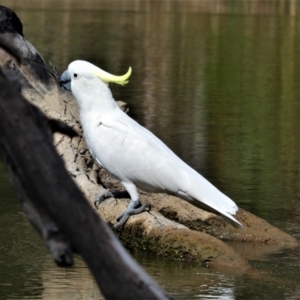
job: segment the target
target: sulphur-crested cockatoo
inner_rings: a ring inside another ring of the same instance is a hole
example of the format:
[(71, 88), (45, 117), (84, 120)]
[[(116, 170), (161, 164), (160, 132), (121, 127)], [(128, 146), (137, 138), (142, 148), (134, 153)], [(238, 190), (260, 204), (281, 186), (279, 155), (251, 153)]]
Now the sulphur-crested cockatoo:
[[(175, 195), (191, 203), (196, 206), (220, 215), (236, 227), (243, 227), (232, 215), (236, 214), (238, 208), (236, 204), (193, 169), (185, 163), (154, 135), (131, 118), (119, 108), (113, 97), (108, 84), (114, 83), (123, 85), (127, 83), (131, 73), (131, 67), (124, 76), (115, 76), (108, 73), (88, 62), (79, 60), (71, 63), (61, 77), (60, 82), (66, 89), (71, 90), (79, 106), (81, 122), (88, 147), (95, 160), (108, 171), (111, 176), (121, 182), (129, 194), (131, 199), (130, 203), (125, 211), (118, 219), (117, 227), (125, 223), (129, 216), (140, 212), (146, 209), (146, 205), (141, 206), (137, 187), (148, 192), (160, 192)], [(112, 194), (109, 192), (95, 200), (95, 205)]]

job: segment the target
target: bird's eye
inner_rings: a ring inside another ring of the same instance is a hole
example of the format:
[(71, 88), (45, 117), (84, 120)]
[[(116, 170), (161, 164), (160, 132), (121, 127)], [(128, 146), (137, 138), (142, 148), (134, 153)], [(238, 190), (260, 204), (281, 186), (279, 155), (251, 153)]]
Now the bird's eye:
[(77, 73), (74, 73), (74, 74), (75, 79), (78, 75)]

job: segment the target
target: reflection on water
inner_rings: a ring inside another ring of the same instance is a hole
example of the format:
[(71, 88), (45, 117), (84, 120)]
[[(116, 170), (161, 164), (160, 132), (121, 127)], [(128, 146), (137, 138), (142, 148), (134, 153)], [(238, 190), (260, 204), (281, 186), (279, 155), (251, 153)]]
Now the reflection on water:
[(185, 263), (178, 261), (172, 261), (150, 256), (145, 254), (137, 253), (134, 256), (152, 277), (172, 295), (176, 299), (235, 299), (234, 292), (234, 278), (215, 271), (212, 271), (196, 263)]
[[(131, 116), (156, 134), (181, 157), (237, 202), (239, 206), (254, 213), (299, 238), (300, 209), (299, 204), (299, 150), (300, 107), (299, 100), (300, 66), (297, 59), (300, 39), (299, 28), (300, 1), (229, 1), (221, 0), (199, 1), (2, 1), (3, 5), (13, 8), (23, 21), (25, 34), (46, 60), (52, 62), (61, 71), (65, 70), (69, 62), (76, 59), (88, 60), (112, 73), (121, 74), (131, 65), (134, 73), (127, 87), (112, 86), (115, 98), (129, 102)], [(1, 169), (0, 202), (0, 299), (101, 299), (91, 276), (80, 258), (74, 269), (57, 269), (48, 253), (21, 213), (19, 206), (5, 180)], [(240, 245), (238, 250), (265, 274), (259, 277), (250, 275), (238, 276), (210, 270), (198, 265), (159, 259), (140, 254), (134, 254), (148, 272), (177, 299), (298, 299), (300, 294), (297, 284), (299, 280), (299, 255), (296, 250), (269, 255), (276, 249)]]
[(43, 264), (42, 276), (43, 288), (41, 298), (44, 300), (63, 299), (67, 300), (71, 300), (75, 299), (82, 300), (88, 299), (93, 300), (104, 299), (104, 298), (99, 291), (97, 284), (86, 266), (82, 260), (78, 257), (76, 260), (76, 264), (74, 268), (59, 268), (50, 260)]

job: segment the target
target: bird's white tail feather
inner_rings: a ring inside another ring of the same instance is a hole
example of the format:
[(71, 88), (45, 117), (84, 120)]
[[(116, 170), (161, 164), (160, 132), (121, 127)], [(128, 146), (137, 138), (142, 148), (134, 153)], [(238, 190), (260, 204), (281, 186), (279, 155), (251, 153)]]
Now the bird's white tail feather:
[(220, 215), (234, 226), (237, 227), (243, 227), (241, 223), (236, 220), (232, 215), (235, 215), (238, 210), (238, 208), (234, 201), (233, 201), (228, 197), (220, 191), (208, 181), (194, 170), (190, 168), (188, 175), (190, 179), (192, 184), (190, 189), (184, 193), (181, 192), (181, 197), (184, 197), (194, 205), (209, 211), (211, 211)]

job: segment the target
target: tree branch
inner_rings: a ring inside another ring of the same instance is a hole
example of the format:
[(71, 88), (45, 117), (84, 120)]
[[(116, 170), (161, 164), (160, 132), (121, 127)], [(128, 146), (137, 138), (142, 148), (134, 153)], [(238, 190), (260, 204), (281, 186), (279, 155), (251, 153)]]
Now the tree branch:
[[(69, 176), (60, 157), (57, 153), (52, 143), (52, 133), (49, 125), (49, 121), (40, 110), (26, 101), (1, 72), (0, 74), (0, 148), (3, 161), (10, 174), (11, 178), (19, 193), (23, 206), (29, 215), (32, 222), (39, 230), (43, 238), (48, 240), (54, 237), (63, 242), (62, 251), (63, 255), (59, 255), (59, 251), (56, 244), (54, 252), (60, 257), (62, 263), (70, 263), (72, 259), (70, 255), (71, 245), (81, 254), (94, 276), (104, 296), (110, 299), (170, 299), (166, 294), (129, 255), (114, 235), (110, 229), (100, 218), (84, 197), (81, 192)], [(47, 244), (50, 249), (53, 243)]]

